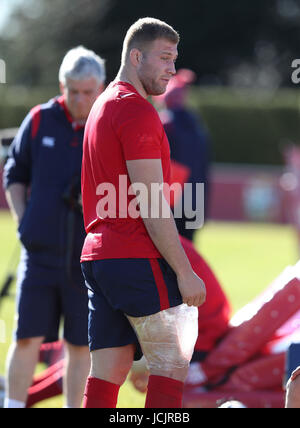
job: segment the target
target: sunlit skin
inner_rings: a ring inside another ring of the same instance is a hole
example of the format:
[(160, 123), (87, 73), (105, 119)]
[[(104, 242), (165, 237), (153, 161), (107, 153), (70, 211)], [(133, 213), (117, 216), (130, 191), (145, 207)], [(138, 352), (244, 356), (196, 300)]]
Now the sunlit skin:
[(104, 88), (104, 84), (99, 84), (99, 81), (95, 77), (91, 77), (83, 80), (79, 80), (67, 79), (66, 84), (60, 83), (60, 88), (61, 92), (65, 97), (66, 104), (71, 115), (76, 122), (84, 124), (88, 117), (90, 111), (94, 103), (99, 95), (100, 95)]
[(177, 45), (165, 39), (156, 39), (154, 42), (150, 43), (142, 50), (135, 48), (131, 49), (127, 63), (122, 66), (117, 78), (118, 80), (130, 82), (144, 98), (146, 98), (151, 95), (160, 95), (165, 92), (169, 81), (176, 73), (175, 64), (178, 54)]
[(140, 64), (137, 68), (137, 74), (145, 92), (148, 95), (159, 95), (165, 92), (169, 81), (176, 73), (175, 64), (178, 54), (177, 45), (170, 42), (164, 39), (157, 39), (146, 48), (142, 53), (142, 58)]

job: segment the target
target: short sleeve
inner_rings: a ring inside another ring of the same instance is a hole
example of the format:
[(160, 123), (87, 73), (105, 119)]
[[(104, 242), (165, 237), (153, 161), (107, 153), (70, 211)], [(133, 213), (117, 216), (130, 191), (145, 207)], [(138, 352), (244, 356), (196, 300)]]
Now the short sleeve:
[(163, 128), (157, 112), (151, 104), (143, 100), (138, 100), (134, 97), (131, 98), (133, 99), (123, 103), (114, 119), (113, 124), (114, 129), (121, 144), (125, 159), (126, 160), (149, 159), (161, 159), (161, 147), (163, 135)]

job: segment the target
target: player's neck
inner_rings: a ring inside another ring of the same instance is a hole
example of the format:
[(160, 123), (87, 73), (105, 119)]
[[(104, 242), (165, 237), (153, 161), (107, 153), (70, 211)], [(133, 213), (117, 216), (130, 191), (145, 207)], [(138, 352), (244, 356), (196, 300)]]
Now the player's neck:
[(143, 86), (137, 76), (125, 67), (121, 67), (121, 68), (116, 78), (116, 81), (120, 81), (128, 83), (132, 85), (138, 92), (142, 97), (146, 99), (149, 95), (146, 92)]

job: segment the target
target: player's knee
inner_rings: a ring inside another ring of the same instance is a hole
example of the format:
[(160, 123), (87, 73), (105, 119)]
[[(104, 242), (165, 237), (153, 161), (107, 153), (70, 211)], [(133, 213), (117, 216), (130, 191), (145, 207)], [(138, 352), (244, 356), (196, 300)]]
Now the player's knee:
[(125, 363), (121, 365), (112, 369), (112, 373), (111, 375), (114, 379), (118, 380), (118, 384), (122, 385), (125, 382), (132, 365), (128, 363)]
[(96, 350), (91, 353), (91, 376), (105, 380), (120, 385), (124, 383), (131, 368), (133, 363), (134, 347), (133, 345), (129, 345), (123, 347), (110, 349)]
[(287, 385), (286, 396), (286, 407), (296, 408), (300, 408), (300, 375), (293, 380), (289, 380), (289, 381)]
[(90, 354), (88, 346), (79, 346), (73, 345), (67, 342), (65, 342), (66, 344), (66, 348), (68, 357), (73, 359), (76, 360), (76, 359), (80, 360), (84, 359), (85, 360), (90, 360)]
[(125, 353), (124, 352), (124, 356), (118, 355), (112, 363), (112, 364), (107, 366), (108, 370), (110, 371), (109, 376), (110, 378), (115, 380), (116, 381), (112, 383), (118, 383), (116, 384), (122, 385), (125, 381), (132, 366), (133, 362), (132, 356)]
[(158, 376), (161, 376), (177, 380), (184, 382), (186, 379), (188, 372), (188, 365), (185, 367), (170, 367), (158, 368), (154, 367), (150, 370), (150, 374)]
[(131, 368), (131, 364), (125, 362), (121, 362), (118, 364), (112, 364), (106, 367), (105, 371), (101, 370), (101, 371), (96, 370), (92, 364), (91, 375), (97, 377), (101, 379), (106, 380), (115, 384), (121, 385), (125, 382), (129, 372)]
[(16, 347), (19, 349), (23, 350), (35, 348), (33, 349), (39, 349), (44, 340), (44, 338), (43, 337), (39, 337), (37, 338), (32, 338), (18, 339), (16, 342)]

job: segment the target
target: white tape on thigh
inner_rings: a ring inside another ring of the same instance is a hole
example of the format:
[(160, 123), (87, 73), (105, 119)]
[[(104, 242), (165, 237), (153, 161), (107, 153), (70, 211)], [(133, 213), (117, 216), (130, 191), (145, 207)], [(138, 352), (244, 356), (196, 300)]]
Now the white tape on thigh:
[(198, 334), (198, 309), (195, 307), (190, 307), (184, 304), (178, 306), (164, 310), (155, 314), (143, 317), (131, 317), (127, 316), (136, 333), (150, 370), (152, 368), (168, 370), (176, 368), (187, 368), (191, 359)]

